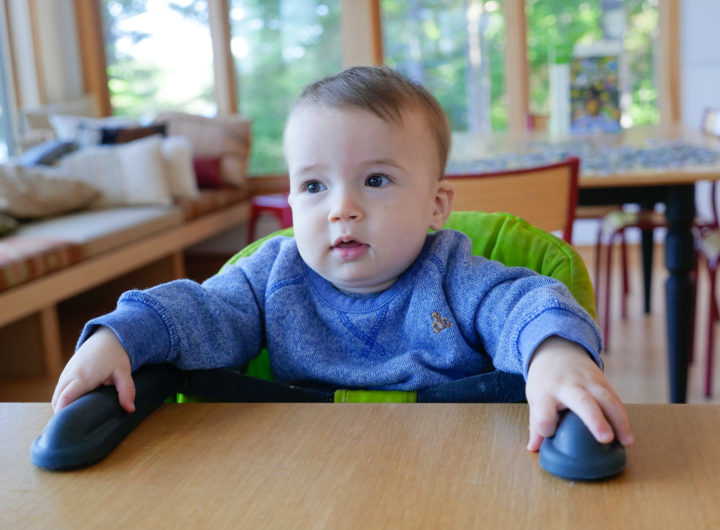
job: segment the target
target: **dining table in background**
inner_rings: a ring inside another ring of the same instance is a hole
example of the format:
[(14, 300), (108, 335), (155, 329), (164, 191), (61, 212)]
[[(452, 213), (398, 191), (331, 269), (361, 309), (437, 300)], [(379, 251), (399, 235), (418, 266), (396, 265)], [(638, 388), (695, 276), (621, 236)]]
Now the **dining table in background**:
[(692, 342), (693, 288), (694, 241), (692, 226), (695, 216), (695, 182), (720, 179), (720, 140), (682, 126), (640, 126), (613, 133), (558, 135), (554, 136), (546, 132), (502, 133), (483, 134), (455, 133), (447, 172), (463, 174), (487, 172), (546, 164), (574, 156), (581, 158), (578, 205), (609, 205), (637, 203), (646, 206), (664, 202), (667, 222), (664, 259), (668, 274), (665, 284), (669, 386), (669, 400), (673, 403), (684, 403), (687, 398), (688, 367)]
[(524, 404), (328, 404), (222, 403), (165, 404), (134, 429), (109, 456), (90, 468), (56, 473), (32, 466), (28, 448), (52, 415), (50, 403), (0, 403), (0, 528), (317, 528), (548, 528), (559, 529), (626, 528), (641, 529), (720, 528), (720, 510), (719, 405), (628, 405), (628, 411), (636, 441), (627, 451), (627, 468), (618, 476), (605, 482), (577, 482), (557, 478), (540, 468), (537, 453), (527, 453), (528, 407)]

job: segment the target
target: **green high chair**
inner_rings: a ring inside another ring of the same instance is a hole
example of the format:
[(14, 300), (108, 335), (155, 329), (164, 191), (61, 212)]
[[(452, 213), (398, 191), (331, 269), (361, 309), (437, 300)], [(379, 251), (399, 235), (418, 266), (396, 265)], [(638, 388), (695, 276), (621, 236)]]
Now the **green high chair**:
[[(80, 398), (54, 416), (31, 448), (31, 458), (36, 465), (52, 469), (71, 469), (92, 464), (105, 456), (141, 421), (169, 397), (177, 393), (178, 401), (186, 403), (191, 395), (221, 401), (266, 402), (387, 402), (524, 401), (524, 381), (521, 375), (496, 371), (414, 392), (342, 389), (332, 391), (303, 388), (273, 381), (269, 352), (265, 350), (240, 370), (230, 368), (183, 371), (169, 365), (144, 366), (133, 374), (136, 387), (136, 412), (128, 415), (120, 408), (114, 387), (103, 387)], [(581, 305), (592, 317), (596, 318), (593, 288), (585, 265), (576, 250), (568, 243), (540, 229), (513, 215), (505, 213), (453, 212), (445, 226), (466, 233), (472, 241), (473, 253), (512, 266), (523, 266), (563, 282)], [(293, 235), (291, 227), (252, 243), (229, 260), (223, 267), (228, 267), (256, 251), (265, 240), (276, 235)]]

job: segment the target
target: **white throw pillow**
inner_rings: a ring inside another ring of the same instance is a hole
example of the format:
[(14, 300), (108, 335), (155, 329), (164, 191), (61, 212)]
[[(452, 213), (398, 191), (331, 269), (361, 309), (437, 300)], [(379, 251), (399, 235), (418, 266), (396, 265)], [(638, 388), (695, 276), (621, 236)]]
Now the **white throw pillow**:
[(172, 204), (172, 199), (166, 177), (165, 163), (162, 147), (162, 136), (155, 135), (123, 144), (88, 146), (62, 157), (57, 165), (59, 176), (82, 181), (101, 191), (102, 196), (93, 206), (156, 204), (163, 205)]
[(193, 197), (197, 195), (199, 191), (192, 163), (192, 148), (189, 138), (178, 136), (170, 136), (163, 139), (162, 144), (162, 150), (165, 162), (165, 175), (168, 183), (169, 191), (173, 198), (180, 199)]

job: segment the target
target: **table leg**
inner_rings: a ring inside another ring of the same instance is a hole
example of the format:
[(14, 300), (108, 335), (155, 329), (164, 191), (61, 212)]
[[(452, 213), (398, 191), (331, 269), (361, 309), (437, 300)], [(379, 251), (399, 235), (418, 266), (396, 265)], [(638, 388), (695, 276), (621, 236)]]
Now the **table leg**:
[(692, 330), (692, 310), (694, 302), (694, 291), (693, 280), (690, 274), (693, 267), (694, 257), (694, 242), (691, 228), (695, 213), (694, 194), (694, 185), (668, 187), (666, 197), (668, 230), (665, 242), (665, 261), (669, 274), (666, 283), (666, 306), (670, 399), (671, 403), (686, 403), (689, 354)]
[(649, 314), (651, 310), (652, 272), (654, 248), (654, 229), (642, 230), (641, 240), (642, 258), (643, 280), (644, 308), (645, 314)]

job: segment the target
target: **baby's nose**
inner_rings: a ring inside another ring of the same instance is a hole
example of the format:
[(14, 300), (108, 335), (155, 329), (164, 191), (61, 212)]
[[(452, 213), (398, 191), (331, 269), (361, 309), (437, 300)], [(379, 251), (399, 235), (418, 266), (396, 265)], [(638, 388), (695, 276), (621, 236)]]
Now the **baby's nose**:
[(362, 218), (363, 212), (361, 207), (356, 199), (349, 193), (343, 193), (338, 195), (331, 208), (328, 216), (330, 221), (339, 221), (358, 220)]

